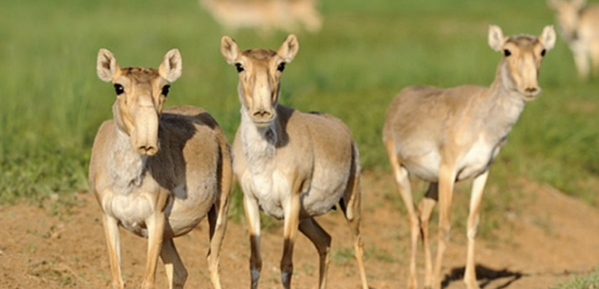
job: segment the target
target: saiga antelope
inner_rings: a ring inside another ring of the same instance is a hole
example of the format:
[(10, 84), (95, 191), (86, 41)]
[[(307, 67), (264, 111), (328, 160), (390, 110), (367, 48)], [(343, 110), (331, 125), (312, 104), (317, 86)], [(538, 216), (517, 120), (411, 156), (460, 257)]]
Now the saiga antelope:
[[(556, 36), (552, 26), (545, 27), (540, 37), (525, 35), (505, 37), (498, 26), (489, 26), (488, 43), (493, 50), (502, 52), (504, 56), (497, 68), (494, 81), (489, 88), (467, 85), (444, 89), (428, 86), (414, 86), (403, 89), (390, 105), (383, 131), (383, 139), (399, 190), (407, 209), (411, 226), (411, 246), (408, 288), (416, 288), (416, 253), (418, 236), (421, 229), (425, 256), (425, 287), (440, 288), (442, 259), (449, 239), (451, 206), (454, 182), (474, 178), (467, 227), (468, 247), (466, 268), (464, 280), (468, 288), (479, 288), (475, 274), (474, 244), (478, 221), (479, 207), (490, 164), (506, 141), (507, 135), (518, 118), (526, 102), (531, 101), (539, 94), (538, 76), (541, 63), (546, 52), (553, 48)], [(438, 199), (439, 205), (439, 224), (438, 247), (435, 265), (433, 272), (428, 239), (428, 222), (433, 208)], [(410, 173), (431, 184), (417, 210), (414, 206), (409, 177)]]
[(232, 32), (242, 28), (256, 28), (261, 30), (265, 34), (269, 33), (277, 29), (289, 32), (299, 31), (301, 25), (309, 32), (315, 33), (319, 31), (322, 25), (322, 20), (320, 14), (317, 9), (316, 0), (200, 0), (202, 7), (208, 11), (219, 24), (229, 31)]
[(576, 67), (580, 78), (586, 80), (591, 72), (590, 63), (594, 72), (599, 72), (599, 4), (590, 5), (585, 7), (587, 0), (573, 0), (569, 1), (561, 0), (548, 0), (548, 5), (557, 12), (557, 19), (562, 36), (568, 44), (573, 53)]
[(119, 225), (139, 236), (148, 238), (147, 262), (141, 288), (154, 288), (156, 264), (159, 255), (165, 265), (170, 288), (182, 288), (187, 278), (187, 273), (174, 245), (173, 238), (188, 233), (207, 215), (210, 227), (210, 246), (207, 259), (213, 288), (220, 288), (219, 271), (219, 253), (226, 227), (228, 206), (232, 179), (232, 163), (229, 146), (224, 134), (214, 119), (204, 109), (189, 106), (168, 108), (163, 111), (163, 105), (169, 91), (169, 84), (180, 77), (182, 66), (181, 56), (177, 49), (169, 50), (158, 69), (144, 68), (120, 68), (114, 55), (106, 49), (100, 49), (97, 59), (97, 74), (101, 80), (113, 83), (117, 98), (112, 108), (114, 119), (104, 122), (97, 133), (92, 150), (89, 171), (90, 186), (103, 212), (103, 221), (112, 275), (112, 288), (123, 288), (120, 265), (120, 248)]
[(284, 288), (290, 288), (293, 269), (292, 255), (298, 229), (313, 243), (320, 255), (319, 288), (325, 288), (330, 254), (331, 237), (312, 217), (324, 214), (339, 203), (350, 228), (363, 288), (368, 289), (363, 262), (363, 246), (359, 232), (361, 195), (359, 182), (360, 172), (358, 149), (349, 129), (339, 120), (329, 115), (317, 113), (305, 113), (279, 104), (280, 82), (285, 65), (293, 60), (300, 47), (295, 35), (289, 35), (278, 50), (255, 49), (240, 51), (235, 41), (225, 35), (221, 41), (221, 52), (229, 64), (235, 65), (239, 75), (238, 91), (241, 108), (241, 122), (236, 134), (232, 149), (235, 157), (233, 165), (235, 174), (244, 192), (244, 204), (250, 237), (251, 251), (250, 265), (252, 289), (258, 287), (262, 262), (260, 252), (260, 226), (259, 209), (276, 218), (284, 220), (284, 245), (281, 263), (281, 278)]

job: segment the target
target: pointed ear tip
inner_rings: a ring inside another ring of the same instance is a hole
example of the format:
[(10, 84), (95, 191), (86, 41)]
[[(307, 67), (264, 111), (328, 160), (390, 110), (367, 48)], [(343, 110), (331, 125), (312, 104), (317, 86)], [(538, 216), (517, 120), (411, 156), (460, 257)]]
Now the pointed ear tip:
[(108, 49), (104, 48), (100, 48), (98, 51), (98, 56), (107, 55), (112, 55), (112, 54)]

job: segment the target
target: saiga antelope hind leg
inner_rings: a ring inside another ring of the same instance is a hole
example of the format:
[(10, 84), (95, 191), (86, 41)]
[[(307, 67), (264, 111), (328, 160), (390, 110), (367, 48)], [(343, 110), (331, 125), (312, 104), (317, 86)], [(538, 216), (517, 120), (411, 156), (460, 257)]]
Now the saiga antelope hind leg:
[(317, 250), (319, 254), (319, 288), (322, 289), (326, 288), (326, 278), (328, 270), (330, 259), (330, 252), (331, 238), (329, 234), (312, 218), (301, 220), (299, 226), (299, 230), (313, 243)]
[(429, 188), (420, 202), (419, 206), (420, 216), (420, 227), (424, 253), (425, 257), (425, 283), (424, 281), (425, 288), (431, 288), (433, 280), (432, 275), (432, 256), (430, 248), (430, 242), (428, 226), (429, 224), (431, 214), (438, 199), (438, 183), (430, 183)]
[(349, 183), (342, 201), (344, 202), (344, 206), (342, 206), (343, 211), (351, 232), (352, 236), (355, 257), (358, 264), (363, 289), (368, 289), (367, 281), (363, 259), (364, 251), (360, 232), (361, 212), (361, 195), (360, 188), (359, 173), (354, 173), (350, 178)]
[[(232, 184), (232, 166), (230, 162), (224, 161), (221, 165), (221, 170), (219, 176), (220, 182), (219, 189), (220, 193), (219, 197), (214, 204), (208, 214), (208, 219), (210, 227), (210, 248), (207, 256), (211, 281), (213, 285), (214, 289), (221, 289), (219, 270), (220, 251), (226, 230), (227, 224), (227, 217)], [(221, 147), (221, 152), (226, 158), (230, 160), (230, 155), (228, 146), (225, 139)]]
[(434, 268), (432, 289), (440, 289), (441, 283), (441, 270), (443, 257), (447, 247), (451, 225), (450, 220), (450, 211), (452, 200), (456, 173), (454, 167), (446, 160), (441, 162), (439, 174), (439, 218), (438, 239), (437, 256)]
[(165, 266), (165, 270), (167, 275), (169, 289), (182, 289), (188, 277), (188, 273), (184, 266), (176, 249), (173, 239), (165, 239), (163, 241), (162, 248), (160, 253), (160, 257)]
[(419, 219), (414, 205), (408, 171), (400, 164), (396, 154), (394, 142), (393, 142), (392, 138), (385, 143), (388, 155), (394, 174), (396, 183), (404, 204), (405, 204), (410, 222), (411, 236), (410, 266), (407, 289), (415, 289), (417, 286), (416, 271), (416, 261), (417, 245), (419, 233)]

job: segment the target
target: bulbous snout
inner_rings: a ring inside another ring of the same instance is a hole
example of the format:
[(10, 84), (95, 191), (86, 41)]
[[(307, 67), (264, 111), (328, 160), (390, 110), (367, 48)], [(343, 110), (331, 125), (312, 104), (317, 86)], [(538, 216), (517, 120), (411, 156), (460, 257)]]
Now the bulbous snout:
[(159, 148), (158, 136), (159, 124), (159, 115), (153, 106), (145, 106), (140, 108), (135, 118), (135, 128), (131, 135), (131, 142), (134, 149), (141, 155), (153, 156), (158, 152)]
[(530, 56), (525, 58), (521, 65), (522, 65), (520, 77), (518, 77), (520, 81), (517, 81), (518, 88), (524, 99), (528, 101), (532, 100), (540, 93), (541, 89), (538, 83), (539, 68), (532, 56)]

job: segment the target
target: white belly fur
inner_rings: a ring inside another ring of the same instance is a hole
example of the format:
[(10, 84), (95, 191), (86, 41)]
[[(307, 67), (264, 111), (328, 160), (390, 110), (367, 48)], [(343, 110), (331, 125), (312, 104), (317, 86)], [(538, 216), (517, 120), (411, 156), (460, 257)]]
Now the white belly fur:
[[(133, 192), (127, 195), (115, 194), (112, 193), (106, 194), (102, 201), (102, 206), (106, 214), (115, 218), (127, 230), (137, 235), (147, 237), (147, 229), (145, 223), (148, 217), (152, 215), (155, 209), (153, 198), (149, 193), (139, 193)], [(182, 235), (188, 232), (197, 226), (206, 215), (214, 202), (214, 198), (208, 198), (199, 204), (195, 203), (189, 203), (189, 200), (176, 199), (168, 204), (165, 212), (168, 225), (164, 233), (166, 238), (170, 238)]]
[[(291, 188), (291, 184), (284, 174), (276, 170), (271, 173), (266, 172), (253, 175), (247, 170), (243, 176), (243, 187), (250, 189), (244, 192), (257, 200), (262, 210), (269, 215), (279, 219), (284, 219), (285, 205), (292, 193)], [(302, 212), (311, 216), (315, 216), (323, 214), (329, 211), (339, 200), (343, 194), (345, 186), (340, 187), (320, 186), (313, 184), (302, 193), (301, 199), (302, 207)]]
[(102, 206), (106, 214), (117, 219), (124, 228), (138, 235), (147, 236), (145, 221), (154, 212), (154, 205), (151, 196), (143, 193), (133, 193), (125, 195), (108, 193), (105, 196), (102, 201)]
[[(491, 161), (497, 153), (492, 150), (494, 149), (487, 144), (482, 136), (458, 161), (455, 167), (458, 174), (455, 181), (459, 181), (477, 176), (487, 169)], [(410, 158), (403, 161), (402, 165), (413, 175), (427, 182), (438, 182), (440, 164), (441, 156), (435, 151), (417, 158)]]

